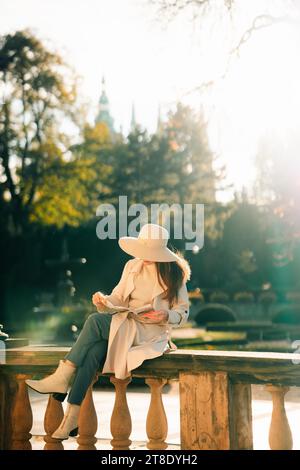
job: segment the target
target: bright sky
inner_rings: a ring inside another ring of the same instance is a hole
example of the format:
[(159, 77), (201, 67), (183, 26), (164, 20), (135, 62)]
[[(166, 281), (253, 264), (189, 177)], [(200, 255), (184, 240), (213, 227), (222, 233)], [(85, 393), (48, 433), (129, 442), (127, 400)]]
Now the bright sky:
[[(267, 12), (266, 6), (271, 3), (273, 15), (282, 14), (279, 0), (255, 0), (241, 2), (242, 6), (233, 29), (227, 20), (211, 29), (211, 22), (193, 22), (183, 18), (167, 25), (156, 20), (153, 10), (144, 0), (1, 0), (0, 21), (0, 34), (27, 27), (31, 28), (43, 39), (49, 39), (82, 77), (82, 94), (90, 101), (94, 114), (101, 90), (101, 76), (105, 74), (112, 112), (117, 127), (127, 131), (130, 123), (132, 102), (135, 103), (137, 120), (151, 131), (155, 130), (158, 107), (160, 103), (163, 114), (187, 92), (205, 80), (209, 80), (222, 74), (227, 56), (226, 52), (233, 36), (238, 39), (251, 23), (252, 15)], [(214, 88), (204, 95), (188, 95), (185, 100), (196, 108), (202, 103), (209, 116), (209, 135), (212, 148), (220, 155), (227, 168), (228, 179), (239, 189), (244, 185), (250, 185), (255, 175), (253, 162), (259, 137), (270, 129), (277, 133), (285, 133), (299, 125), (300, 101), (300, 68), (299, 55), (300, 35), (299, 10), (293, 10), (293, 21), (278, 24), (255, 33), (249, 42), (241, 50), (240, 58), (233, 60), (226, 79), (218, 81)], [(229, 26), (232, 34), (230, 39), (227, 34)], [(290, 13), (286, 7), (285, 15)]]

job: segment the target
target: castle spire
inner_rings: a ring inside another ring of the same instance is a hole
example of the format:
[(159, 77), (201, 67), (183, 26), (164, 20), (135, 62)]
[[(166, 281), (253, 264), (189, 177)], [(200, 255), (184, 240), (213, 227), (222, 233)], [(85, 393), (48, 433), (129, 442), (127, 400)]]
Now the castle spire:
[(114, 121), (110, 113), (110, 109), (109, 100), (106, 91), (106, 83), (104, 75), (103, 74), (102, 81), (102, 92), (99, 100), (98, 109), (98, 113), (96, 119), (96, 123), (98, 123), (102, 122), (106, 124), (111, 132), (114, 133)]

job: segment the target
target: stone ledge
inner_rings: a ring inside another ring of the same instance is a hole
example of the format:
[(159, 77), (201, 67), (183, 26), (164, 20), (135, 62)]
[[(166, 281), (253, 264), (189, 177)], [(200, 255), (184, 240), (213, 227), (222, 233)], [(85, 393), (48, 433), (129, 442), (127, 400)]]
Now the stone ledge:
[[(292, 362), (296, 360), (300, 363), (300, 354), (286, 353), (234, 351), (183, 350), (179, 349), (153, 359), (144, 361), (142, 365), (132, 372), (132, 377), (163, 377), (169, 379), (178, 379), (181, 372), (189, 372), (193, 374), (203, 371), (209, 371), (216, 372), (220, 371), (227, 372), (230, 376), (232, 381), (246, 383), (269, 383), (300, 386), (300, 367)], [(16, 373), (32, 373), (36, 374), (48, 372), (57, 367), (59, 360), (63, 358), (70, 348), (54, 346), (40, 346), (36, 345), (7, 350), (0, 366), (0, 371)]]

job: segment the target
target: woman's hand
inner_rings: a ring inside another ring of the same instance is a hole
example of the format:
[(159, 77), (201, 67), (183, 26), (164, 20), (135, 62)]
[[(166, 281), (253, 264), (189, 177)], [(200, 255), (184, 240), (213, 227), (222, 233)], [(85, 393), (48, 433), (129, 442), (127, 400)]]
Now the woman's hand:
[(146, 323), (167, 323), (169, 316), (168, 312), (165, 310), (151, 310), (151, 311), (141, 314), (138, 316), (145, 320)]
[(97, 310), (101, 310), (101, 309), (105, 308), (105, 296), (100, 293), (101, 292), (96, 292), (92, 297), (92, 304), (96, 306)]

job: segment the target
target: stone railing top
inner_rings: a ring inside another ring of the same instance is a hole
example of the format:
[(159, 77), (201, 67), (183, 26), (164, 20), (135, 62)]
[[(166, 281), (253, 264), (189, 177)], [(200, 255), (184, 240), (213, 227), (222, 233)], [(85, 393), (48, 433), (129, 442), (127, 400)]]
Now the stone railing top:
[[(250, 383), (269, 383), (300, 386), (300, 354), (292, 353), (233, 351), (184, 350), (178, 349), (154, 359), (144, 361), (142, 365), (132, 372), (132, 376), (139, 377), (153, 377), (178, 378), (181, 372), (187, 372), (195, 374), (202, 371), (223, 371), (229, 373), (232, 381)], [(36, 345), (1, 351), (0, 364), (0, 369), (21, 373), (38, 373), (55, 368), (60, 360), (66, 355), (70, 348), (58, 346), (40, 346)]]

